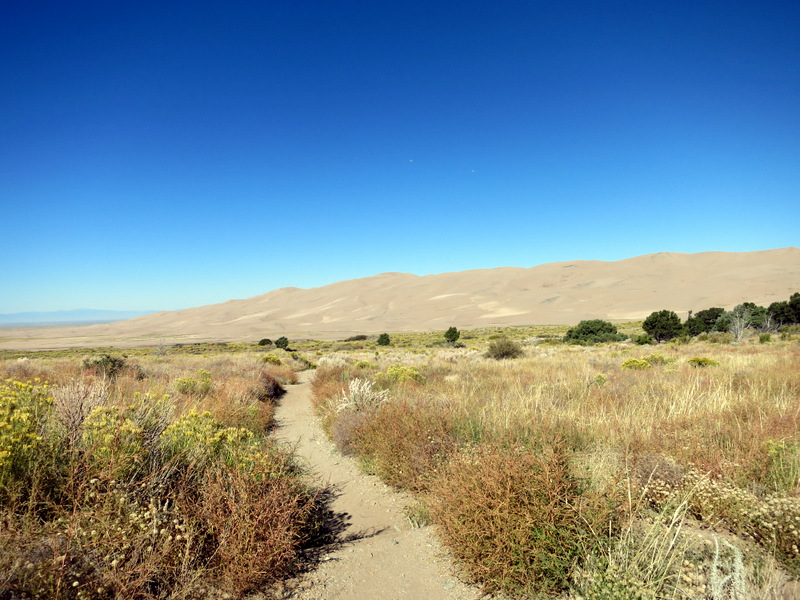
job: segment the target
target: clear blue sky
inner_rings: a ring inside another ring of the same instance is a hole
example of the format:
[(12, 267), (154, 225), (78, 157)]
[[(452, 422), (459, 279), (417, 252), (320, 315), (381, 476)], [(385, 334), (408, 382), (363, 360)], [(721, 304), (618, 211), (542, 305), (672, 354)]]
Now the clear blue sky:
[(312, 287), (388, 271), (423, 274), (579, 259), (616, 260), (653, 252), (748, 251), (800, 245), (800, 2), (629, 1), (335, 1), (50, 2), (7, 0), (0, 9), (0, 265), (0, 313), (66, 309), (179, 309), (257, 295), (284, 286)]

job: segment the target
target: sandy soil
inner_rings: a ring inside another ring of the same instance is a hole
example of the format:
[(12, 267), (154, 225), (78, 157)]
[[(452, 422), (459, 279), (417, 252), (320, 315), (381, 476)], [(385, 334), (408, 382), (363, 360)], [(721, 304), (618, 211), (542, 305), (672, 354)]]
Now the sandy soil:
[(395, 492), (374, 477), (362, 475), (353, 460), (338, 453), (321, 429), (311, 407), (309, 378), (314, 375), (306, 372), (298, 385), (290, 387), (277, 412), (278, 427), (275, 437), (295, 446), (297, 454), (322, 482), (333, 486), (336, 496), (331, 506), (335, 516), (331, 525), (338, 530), (338, 540), (332, 552), (323, 556), (318, 568), (289, 584), (286, 597), (301, 600), (394, 600), (407, 598), (433, 600), (475, 600), (486, 597), (478, 588), (467, 585), (458, 578), (452, 562), (436, 536), (432, 527), (413, 528), (403, 514), (404, 507), (413, 501), (411, 497)]

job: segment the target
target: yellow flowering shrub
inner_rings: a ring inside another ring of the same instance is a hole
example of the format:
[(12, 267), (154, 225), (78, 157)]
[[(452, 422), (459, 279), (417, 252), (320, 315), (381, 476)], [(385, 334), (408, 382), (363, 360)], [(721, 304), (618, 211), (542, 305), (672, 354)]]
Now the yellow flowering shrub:
[[(161, 392), (174, 375), (146, 391), (138, 381), (118, 381), (110, 392), (90, 397), (82, 379), (57, 386), (54, 402), (45, 383), (0, 380), (0, 523), (0, 591), (28, 598), (70, 598), (85, 599), (173, 597), (239, 597), (251, 589), (293, 574), (304, 544), (317, 533), (319, 496), (305, 481), (288, 448), (246, 428), (225, 426), (209, 413), (193, 410), (174, 419), (183, 406)], [(193, 395), (211, 390), (211, 373), (201, 368), (188, 378)]]
[(416, 367), (397, 365), (392, 365), (387, 368), (385, 374), (379, 372), (378, 377), (383, 376), (392, 381), (400, 383), (410, 381), (423, 382), (425, 378)]
[(695, 367), (700, 367), (717, 366), (720, 364), (718, 362), (708, 358), (704, 357), (694, 357), (688, 360), (688, 362), (691, 365)]
[(52, 398), (48, 394), (48, 385), (37, 380), (27, 383), (9, 379), (0, 384), (0, 484), (15, 473), (25, 469), (29, 460), (35, 456), (42, 441), (41, 428), (49, 413), (52, 405)]
[(243, 452), (253, 442), (254, 433), (244, 428), (226, 427), (214, 419), (209, 411), (201, 412), (193, 409), (165, 429), (161, 436), (161, 443), (168, 456), (174, 457), (199, 466), (208, 464), (213, 459), (218, 457), (228, 464), (234, 464), (236, 456)]
[(88, 452), (89, 459), (93, 469), (98, 472), (102, 472), (112, 479), (126, 476), (142, 460), (143, 438), (143, 429), (136, 424), (133, 419), (135, 410), (133, 407), (124, 408), (105, 406), (100, 406), (92, 410), (85, 420), (81, 439), (82, 445)]
[(633, 358), (629, 358), (622, 363), (622, 368), (626, 369), (639, 370), (643, 370), (652, 368), (651, 364), (645, 360)]
[(198, 378), (188, 377), (181, 377), (176, 379), (174, 383), (176, 390), (187, 395), (191, 395), (204, 396), (209, 393), (212, 387), (211, 374), (207, 370), (199, 369), (196, 374)]
[(653, 353), (643, 357), (642, 360), (647, 361), (651, 365), (664, 365), (676, 362), (678, 358), (672, 357), (666, 357), (662, 354), (658, 353)]

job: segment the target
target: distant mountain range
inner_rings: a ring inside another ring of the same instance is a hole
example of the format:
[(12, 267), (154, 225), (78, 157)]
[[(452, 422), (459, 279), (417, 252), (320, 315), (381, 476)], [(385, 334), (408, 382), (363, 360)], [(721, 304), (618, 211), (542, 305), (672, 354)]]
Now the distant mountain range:
[(44, 312), (25, 312), (6, 314), (0, 314), (0, 326), (11, 326), (15, 327), (76, 324), (89, 324), (108, 323), (125, 320), (149, 314), (157, 311), (125, 311), (82, 309), (68, 310)]
[(573, 325), (586, 318), (619, 321), (641, 320), (656, 310), (669, 309), (685, 318), (687, 312), (714, 307), (729, 309), (746, 300), (765, 306), (800, 291), (800, 249), (791, 247), (753, 252), (656, 253), (613, 262), (579, 260), (545, 264), (529, 268), (507, 267), (420, 276), (404, 273), (386, 273), (309, 289), (283, 288), (250, 298), (177, 311), (154, 313), (118, 322), (77, 327), (28, 328), (0, 335), (0, 348), (51, 348), (102, 345), (128, 346), (209, 341), (255, 341), (267, 337), (339, 339), (359, 333), (444, 330), (451, 326), (466, 329), (490, 326), (541, 324)]

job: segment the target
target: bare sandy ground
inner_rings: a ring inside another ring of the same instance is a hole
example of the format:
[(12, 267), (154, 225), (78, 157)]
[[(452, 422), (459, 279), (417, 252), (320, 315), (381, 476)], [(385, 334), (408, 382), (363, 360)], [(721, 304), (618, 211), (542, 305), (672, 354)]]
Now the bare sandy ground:
[(411, 501), (410, 497), (394, 492), (374, 477), (362, 475), (352, 460), (339, 454), (320, 428), (311, 406), (309, 376), (307, 371), (298, 385), (290, 387), (277, 411), (278, 429), (275, 437), (294, 446), (299, 457), (321, 482), (333, 485), (337, 495), (332, 506), (340, 531), (338, 549), (323, 558), (319, 568), (289, 585), (289, 598), (300, 600), (387, 600), (413, 599), (442, 600), (476, 600), (483, 597), (479, 590), (462, 582), (456, 575), (451, 562), (431, 528), (413, 528), (403, 514), (403, 507)]
[(581, 320), (598, 318), (614, 321), (641, 320), (655, 310), (670, 309), (685, 317), (689, 310), (696, 311), (715, 306), (729, 309), (745, 300), (764, 305), (788, 299), (791, 294), (800, 290), (800, 249), (791, 247), (757, 252), (657, 253), (614, 262), (578, 261), (552, 263), (529, 268), (500, 268), (421, 276), (399, 273), (386, 273), (310, 289), (284, 288), (251, 298), (172, 312), (163, 312), (110, 324), (52, 328), (0, 329), (0, 349), (39, 349), (109, 345), (118, 347), (210, 341), (256, 341), (265, 337), (339, 339), (358, 333), (440, 330), (452, 326), (467, 329), (495, 325), (576, 324)]

